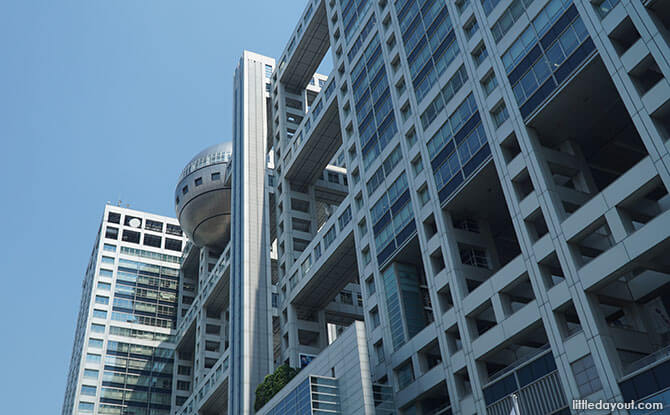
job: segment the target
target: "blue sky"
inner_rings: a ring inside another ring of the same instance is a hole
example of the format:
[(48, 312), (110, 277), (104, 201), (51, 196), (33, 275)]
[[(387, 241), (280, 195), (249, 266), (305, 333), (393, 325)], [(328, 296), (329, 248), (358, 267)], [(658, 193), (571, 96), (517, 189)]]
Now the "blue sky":
[(122, 200), (133, 208), (174, 216), (172, 194), (179, 172), (190, 158), (207, 145), (231, 139), (231, 88), (233, 72), (243, 48), (278, 58), (305, 4), (304, 0), (260, 1), (194, 0), (0, 0), (0, 167), (3, 179), (0, 208), (3, 235), (0, 239), (0, 260), (3, 288), (0, 292), (0, 361), (5, 374), (0, 381), (4, 414), (60, 413), (81, 291), (81, 282), (106, 201)]

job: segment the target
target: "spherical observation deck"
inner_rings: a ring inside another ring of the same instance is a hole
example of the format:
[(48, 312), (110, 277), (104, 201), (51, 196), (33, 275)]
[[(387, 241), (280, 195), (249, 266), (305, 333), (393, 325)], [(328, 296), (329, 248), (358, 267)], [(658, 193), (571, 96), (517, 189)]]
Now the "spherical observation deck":
[(197, 154), (187, 165), (182, 172), (175, 190), (176, 216), (184, 232), (196, 246), (223, 249), (230, 238), (231, 187), (225, 184), (225, 171), (230, 162), (232, 153), (232, 142), (226, 142), (209, 147)]

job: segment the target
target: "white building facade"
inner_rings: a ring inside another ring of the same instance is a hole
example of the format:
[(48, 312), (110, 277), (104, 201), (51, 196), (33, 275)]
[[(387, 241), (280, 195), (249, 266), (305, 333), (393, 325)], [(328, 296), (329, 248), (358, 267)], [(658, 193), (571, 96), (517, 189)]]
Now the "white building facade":
[(180, 258), (185, 239), (176, 219), (107, 204), (82, 285), (82, 295), (64, 401), (62, 414), (112, 414), (157, 415), (170, 413), (174, 355), (174, 329), (176, 325)]
[[(515, 392), (522, 414), (569, 414), (572, 400), (668, 401), (670, 372), (670, 212), (670, 111), (670, 8), (666, 1), (474, 0), (309, 0), (281, 56), (276, 61), (245, 51), (236, 74), (232, 159), (223, 176), (231, 184), (230, 242), (218, 250), (204, 247), (187, 252), (184, 263), (199, 271), (188, 278), (199, 290), (178, 329), (178, 348), (191, 363), (210, 361), (192, 383), (175, 404), (175, 414), (253, 414), (254, 388), (280, 364), (302, 368), (301, 383), (320, 376), (337, 384), (357, 377), (391, 389), (392, 410), (376, 399), (368, 410), (391, 414), (509, 414)], [(356, 373), (330, 375), (313, 363), (347, 343), (336, 340), (364, 320), (368, 358)], [(344, 413), (342, 405), (326, 410), (313, 400), (308, 413)], [(333, 71), (327, 77), (314, 73), (329, 54)], [(261, 413), (275, 413), (275, 405), (296, 388), (281, 392)]]

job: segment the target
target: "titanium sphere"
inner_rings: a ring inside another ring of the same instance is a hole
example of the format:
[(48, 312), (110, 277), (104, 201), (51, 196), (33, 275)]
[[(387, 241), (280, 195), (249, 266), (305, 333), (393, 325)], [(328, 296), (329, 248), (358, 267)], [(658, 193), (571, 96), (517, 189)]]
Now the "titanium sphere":
[(182, 172), (175, 190), (175, 203), (177, 218), (183, 230), (188, 237), (196, 246), (223, 249), (230, 238), (230, 223), (231, 191), (230, 186), (225, 184), (225, 174), (227, 167), (230, 163), (232, 152), (232, 142), (225, 142), (210, 147), (197, 154), (186, 166)]

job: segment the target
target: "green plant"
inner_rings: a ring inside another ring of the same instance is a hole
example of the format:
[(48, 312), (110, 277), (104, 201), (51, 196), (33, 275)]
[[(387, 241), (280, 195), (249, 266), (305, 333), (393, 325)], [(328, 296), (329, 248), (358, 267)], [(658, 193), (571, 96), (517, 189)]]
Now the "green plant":
[(284, 363), (284, 365), (277, 367), (273, 374), (268, 374), (255, 390), (255, 398), (254, 409), (258, 411), (295, 376), (299, 371), (299, 369), (293, 368)]

